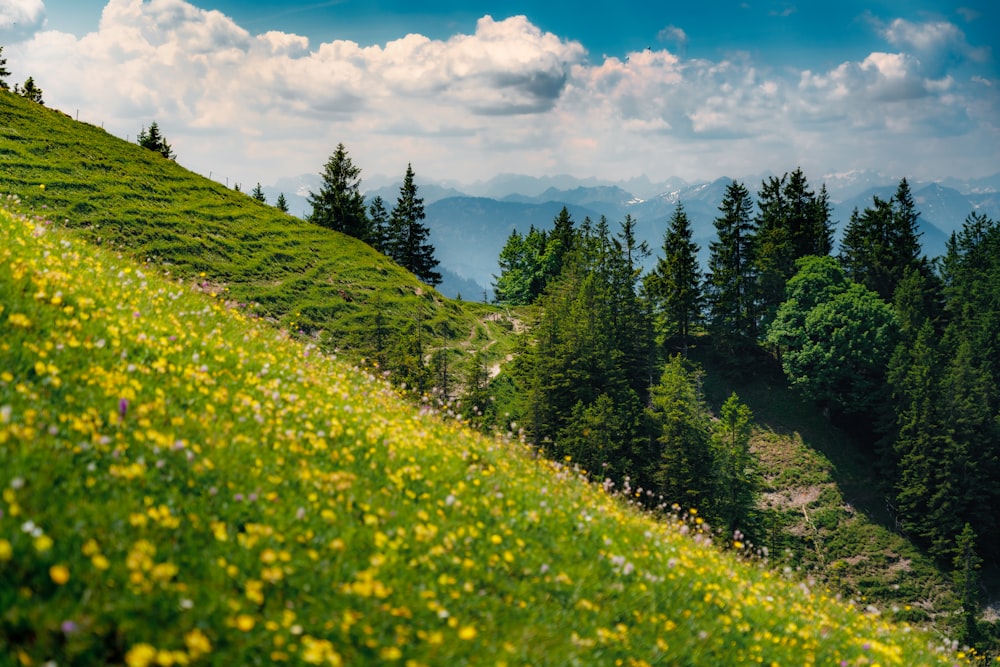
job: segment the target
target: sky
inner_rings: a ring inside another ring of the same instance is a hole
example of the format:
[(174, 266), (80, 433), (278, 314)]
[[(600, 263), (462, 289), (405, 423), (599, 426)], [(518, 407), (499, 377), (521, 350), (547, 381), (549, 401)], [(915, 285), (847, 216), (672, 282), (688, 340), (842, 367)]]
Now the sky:
[(801, 166), (811, 182), (861, 169), (919, 180), (982, 177), (1000, 172), (1000, 4), (993, 1), (704, 0), (700, 2), (463, 0), (308, 0), (300, 3), (245, 0), (0, 0), (0, 41), (13, 84), (32, 75), (49, 105), (129, 140), (154, 119), (185, 167), (220, 181), (270, 185), (285, 177), (318, 172), (340, 142), (363, 174), (400, 177), (411, 163), (417, 178), (468, 183), (506, 173), (540, 176), (565, 174), (616, 181), (645, 176), (656, 183), (676, 176), (689, 181), (785, 172)]

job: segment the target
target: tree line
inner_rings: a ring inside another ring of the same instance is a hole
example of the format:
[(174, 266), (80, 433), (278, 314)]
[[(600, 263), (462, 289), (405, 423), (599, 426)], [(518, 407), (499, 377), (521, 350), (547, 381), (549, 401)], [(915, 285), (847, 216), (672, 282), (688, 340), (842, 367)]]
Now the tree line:
[(754, 198), (743, 183), (731, 181), (718, 210), (706, 271), (700, 269), (691, 226), (681, 202), (672, 213), (654, 269), (642, 276), (638, 263), (648, 250), (634, 242), (634, 221), (627, 217), (613, 235), (606, 220), (575, 225), (564, 208), (548, 230), (513, 231), (500, 253), (494, 292), (499, 303), (536, 306), (531, 338), (514, 362), (493, 383), (493, 402), (480, 401), (495, 419), (516, 421), (528, 440), (557, 459), (574, 461), (598, 479), (642, 489), (640, 496), (655, 505), (674, 503), (694, 506), (725, 527), (752, 527), (755, 468), (747, 446), (750, 413), (734, 395), (712, 420), (700, 392), (700, 370), (684, 359), (691, 344), (708, 345), (723, 353), (734, 373), (753, 373), (766, 363), (779, 363), (790, 384), (815, 401), (827, 416), (867, 444), (900, 529), (961, 579), (970, 638), (975, 638), (979, 588), (974, 585), (978, 563), (1000, 558), (997, 505), (1000, 498), (1000, 224), (974, 211), (950, 238), (945, 256), (929, 260), (921, 251), (918, 210), (905, 177), (890, 198), (873, 197), (870, 205), (851, 214), (835, 256), (830, 202), (824, 186), (813, 191), (801, 169), (764, 180)]

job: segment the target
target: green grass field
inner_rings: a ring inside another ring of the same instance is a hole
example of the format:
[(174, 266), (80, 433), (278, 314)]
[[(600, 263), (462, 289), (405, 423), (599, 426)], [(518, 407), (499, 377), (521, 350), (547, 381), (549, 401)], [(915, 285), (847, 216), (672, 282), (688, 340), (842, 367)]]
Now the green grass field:
[(295, 218), (188, 170), (154, 152), (116, 138), (99, 129), (13, 95), (0, 95), (0, 192), (20, 196), (24, 208), (73, 228), (88, 242), (125, 253), (178, 278), (195, 280), (230, 302), (241, 304), (254, 314), (313, 338), (324, 350), (344, 352), (356, 360), (374, 354), (373, 330), (389, 331), (386, 348), (406, 342), (392, 339), (409, 328), (419, 327), (424, 350), (450, 349), (459, 374), (474, 351), (487, 350), (498, 360), (509, 351), (511, 337), (501, 311), (488, 305), (447, 300), (362, 242)]
[(217, 664), (598, 665), (952, 665), (959, 659), (929, 636), (831, 600), (803, 583), (739, 561), (698, 537), (697, 522), (658, 522), (581, 481), (573, 471), (536, 459), (521, 445), (475, 435), (459, 424), (411, 406), (380, 381), (225, 305), (218, 298), (87, 242), (41, 218), (0, 211), (0, 657), (9, 664)]

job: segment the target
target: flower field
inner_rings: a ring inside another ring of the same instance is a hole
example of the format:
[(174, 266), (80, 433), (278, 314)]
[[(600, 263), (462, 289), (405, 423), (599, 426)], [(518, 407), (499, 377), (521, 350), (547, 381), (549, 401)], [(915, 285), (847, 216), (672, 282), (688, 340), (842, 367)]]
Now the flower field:
[(952, 665), (963, 661), (932, 636), (886, 622), (714, 548), (686, 522), (660, 523), (586, 483), (570, 469), (534, 458), (524, 445), (475, 435), (458, 423), (410, 406), (382, 382), (225, 305), (218, 296), (86, 243), (42, 220), (0, 208), (0, 665), (252, 665), (287, 664), (514, 665)]

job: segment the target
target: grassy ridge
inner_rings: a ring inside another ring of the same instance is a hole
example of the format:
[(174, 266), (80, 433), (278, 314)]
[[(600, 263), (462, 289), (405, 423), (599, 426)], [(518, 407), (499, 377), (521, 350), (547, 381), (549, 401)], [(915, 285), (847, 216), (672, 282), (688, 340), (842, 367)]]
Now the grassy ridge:
[(466, 353), (489, 347), (497, 356), (507, 352), (507, 329), (488, 315), (496, 310), (482, 304), (450, 302), (362, 242), (297, 219), (189, 171), (158, 154), (117, 138), (99, 129), (13, 95), (0, 95), (0, 193), (19, 195), (24, 206), (74, 228), (89, 242), (127, 252), (141, 261), (167, 266), (175, 277), (200, 277), (210, 289), (224, 290), (227, 300), (252, 306), (254, 313), (315, 337), (323, 347), (370, 355), (377, 316), (385, 332), (404, 332), (408, 324), (419, 323), (425, 349), (447, 348)]
[(28, 664), (330, 664), (739, 665), (951, 665), (954, 656), (931, 646), (929, 637), (862, 613), (692, 539), (697, 523), (670, 525), (652, 520), (580, 481), (570, 470), (532, 458), (518, 445), (476, 436), (456, 424), (410, 407), (382, 383), (223, 305), (218, 298), (79, 240), (43, 220), (0, 213), (0, 662)]

